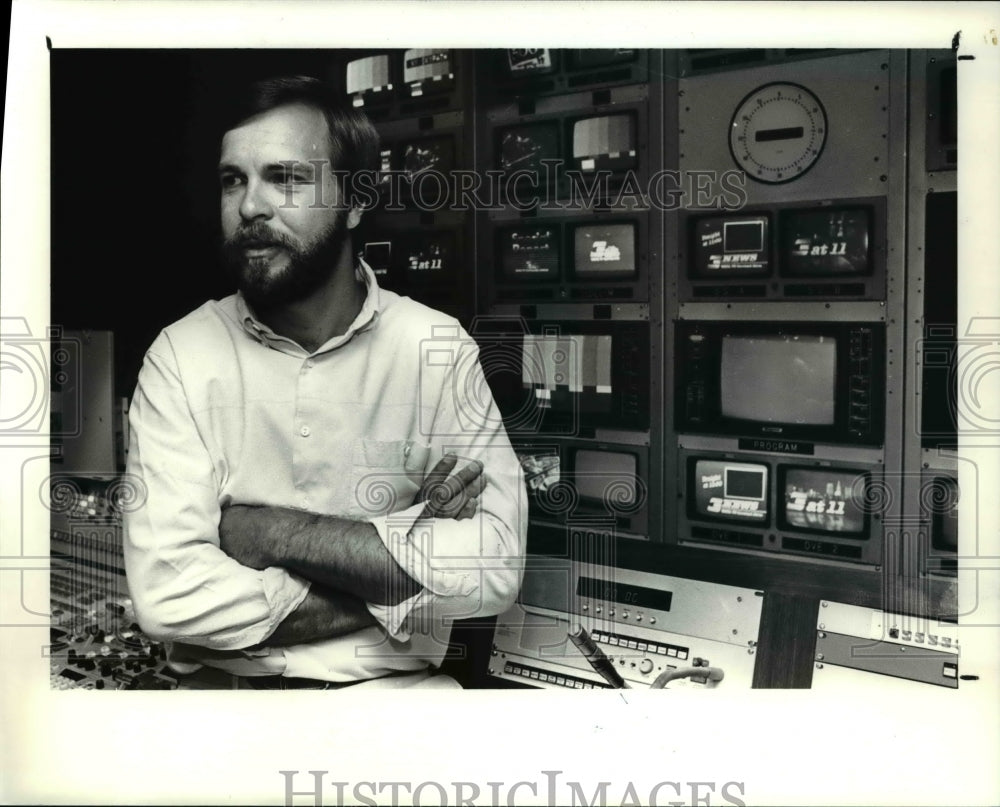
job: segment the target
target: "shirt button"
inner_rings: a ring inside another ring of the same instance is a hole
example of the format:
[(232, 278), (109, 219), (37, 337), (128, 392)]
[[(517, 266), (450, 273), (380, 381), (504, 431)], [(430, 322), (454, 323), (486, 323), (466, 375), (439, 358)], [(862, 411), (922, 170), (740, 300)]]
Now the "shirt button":
[(314, 362), (308, 359), (305, 363), (305, 369), (312, 369), (314, 366)]
[(311, 430), (307, 425), (303, 425), (300, 430), (301, 436), (306, 437), (310, 436)]

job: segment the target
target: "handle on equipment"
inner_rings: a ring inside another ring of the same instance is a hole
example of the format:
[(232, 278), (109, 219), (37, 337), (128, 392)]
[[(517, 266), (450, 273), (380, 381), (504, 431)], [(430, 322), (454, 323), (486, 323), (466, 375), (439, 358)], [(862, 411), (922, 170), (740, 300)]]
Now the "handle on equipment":
[(620, 675), (611, 662), (603, 652), (594, 642), (589, 634), (581, 624), (575, 622), (570, 628), (568, 636), (574, 645), (588, 661), (594, 670), (599, 674), (614, 688), (624, 689), (629, 687), (627, 683)]

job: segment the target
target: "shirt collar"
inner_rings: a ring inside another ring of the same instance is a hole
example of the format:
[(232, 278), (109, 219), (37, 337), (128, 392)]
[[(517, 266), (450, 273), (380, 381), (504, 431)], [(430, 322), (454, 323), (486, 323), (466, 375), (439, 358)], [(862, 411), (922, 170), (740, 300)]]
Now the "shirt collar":
[[(373, 270), (364, 260), (359, 258), (355, 271), (356, 278), (365, 283), (366, 295), (361, 310), (345, 334), (333, 338), (318, 349), (316, 353), (335, 348), (351, 339), (355, 334), (368, 330), (375, 325), (381, 312), (382, 301), (380, 288)], [(245, 331), (254, 338), (266, 345), (271, 346), (276, 342), (284, 342), (294, 345), (293, 341), (276, 333), (257, 318), (240, 290), (236, 292), (236, 310), (238, 318)]]

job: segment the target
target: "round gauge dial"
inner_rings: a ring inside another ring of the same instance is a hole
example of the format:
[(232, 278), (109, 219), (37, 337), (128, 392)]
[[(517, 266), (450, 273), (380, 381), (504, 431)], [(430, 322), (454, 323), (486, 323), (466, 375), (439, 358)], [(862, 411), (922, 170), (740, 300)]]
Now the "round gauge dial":
[(731, 152), (736, 163), (750, 177), (762, 182), (776, 184), (794, 180), (806, 172), (819, 158), (826, 140), (827, 124), (825, 112), (818, 98), (805, 88), (791, 83), (773, 83), (758, 88), (748, 95), (736, 109), (731, 122), (729, 138)]

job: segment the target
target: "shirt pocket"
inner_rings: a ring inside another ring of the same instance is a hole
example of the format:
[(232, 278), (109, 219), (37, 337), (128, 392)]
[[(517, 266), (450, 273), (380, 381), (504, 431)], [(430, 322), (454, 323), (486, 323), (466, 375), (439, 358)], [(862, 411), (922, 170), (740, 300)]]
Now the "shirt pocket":
[(385, 515), (405, 509), (412, 505), (425, 475), (426, 465), (430, 452), (430, 446), (410, 440), (380, 441), (362, 438), (355, 440), (352, 449), (353, 477), (356, 481), (351, 499), (351, 514), (367, 519)]

